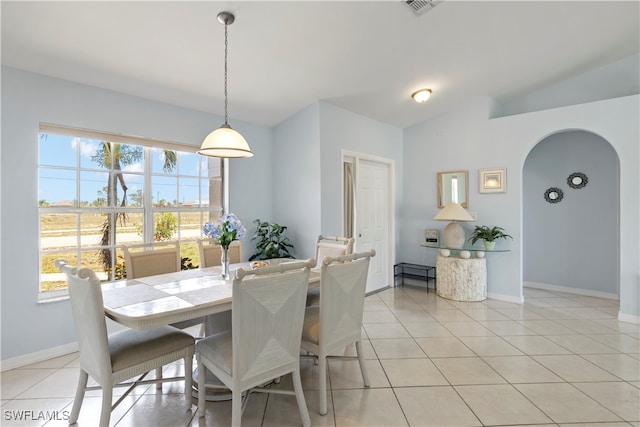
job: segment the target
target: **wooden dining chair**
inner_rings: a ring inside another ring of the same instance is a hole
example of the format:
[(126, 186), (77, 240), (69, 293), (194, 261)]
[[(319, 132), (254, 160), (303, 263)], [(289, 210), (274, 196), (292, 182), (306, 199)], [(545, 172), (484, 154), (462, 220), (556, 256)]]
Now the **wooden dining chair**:
[[(201, 268), (216, 266), (221, 265), (222, 250), (220, 245), (210, 238), (203, 238), (197, 240)], [(228, 254), (230, 263), (238, 263), (242, 262), (242, 242), (239, 240), (235, 240), (230, 244)]]
[[(99, 425), (105, 427), (109, 425), (111, 411), (125, 399), (135, 386), (155, 383), (161, 386), (162, 382), (173, 381), (184, 381), (187, 410), (191, 408), (192, 381), (191, 376), (195, 340), (192, 336), (171, 326), (164, 326), (143, 330), (124, 330), (108, 336), (100, 281), (92, 269), (86, 268), (76, 268), (59, 258), (54, 264), (66, 277), (77, 338), (80, 358), (80, 373), (73, 405), (69, 419), (69, 425), (77, 422), (86, 390), (102, 389), (102, 406)], [(162, 366), (181, 359), (184, 360), (184, 377), (162, 378)], [(113, 387), (130, 387), (112, 407)], [(156, 369), (156, 379), (144, 380), (148, 372)], [(98, 387), (87, 387), (89, 376), (98, 383)], [(136, 381), (124, 382), (136, 376), (140, 376)]]
[(319, 376), (319, 413), (323, 415), (327, 414), (327, 357), (347, 357), (337, 355), (344, 352), (345, 347), (354, 343), (365, 387), (370, 385), (361, 344), (362, 321), (366, 284), (370, 260), (375, 254), (374, 249), (370, 251), (335, 257), (325, 257), (321, 266), (320, 283), (320, 300), (318, 306), (311, 306), (306, 308), (302, 336), (301, 348), (318, 358)]
[[(299, 369), (302, 322), (305, 308), (305, 300), (310, 268), (316, 264), (314, 258), (306, 261), (286, 263), (254, 270), (237, 269), (233, 282), (232, 295), (232, 330), (213, 335), (196, 342), (196, 355), (198, 367), (198, 416), (205, 417), (206, 370), (210, 371), (232, 392), (232, 426), (239, 426), (244, 405), (252, 392), (272, 392), (295, 395), (304, 427), (311, 424), (302, 388)], [(261, 386), (288, 373), (292, 374), (294, 391), (275, 390)]]
[(155, 275), (181, 271), (181, 265), (180, 248), (178, 242), (163, 242), (161, 243), (147, 243), (128, 245), (123, 245), (126, 273), (127, 279), (133, 279)]
[[(343, 255), (347, 255), (353, 253), (354, 238), (351, 238), (319, 235), (316, 242), (316, 257), (317, 263), (316, 267), (320, 267), (324, 258), (328, 256), (335, 257)], [(319, 288), (308, 290), (307, 301), (307, 306), (318, 305), (319, 301)]]

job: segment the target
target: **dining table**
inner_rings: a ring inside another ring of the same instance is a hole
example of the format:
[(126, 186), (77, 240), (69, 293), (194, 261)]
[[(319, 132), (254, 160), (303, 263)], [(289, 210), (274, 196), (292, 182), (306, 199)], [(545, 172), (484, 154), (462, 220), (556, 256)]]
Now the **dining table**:
[[(214, 266), (125, 280), (102, 283), (103, 303), (106, 317), (131, 329), (146, 329), (164, 325), (189, 324), (189, 320), (196, 324), (202, 322), (205, 336), (229, 329), (231, 325), (232, 291), (233, 279), (223, 279), (220, 266)], [(206, 383), (222, 389), (208, 389), (205, 397), (207, 401), (231, 400), (231, 395), (211, 372), (207, 372)], [(311, 289), (320, 287), (320, 268), (310, 270), (308, 286)], [(251, 269), (251, 262), (230, 264), (230, 276), (234, 277), (236, 268)], [(197, 387), (198, 367), (193, 370), (193, 396), (197, 398)], [(269, 260), (270, 265), (286, 262), (302, 261), (291, 259)], [(243, 280), (252, 280), (250, 275)]]
[[(232, 279), (222, 279), (220, 266), (199, 268), (127, 280), (107, 282), (102, 285), (103, 301), (106, 316), (116, 322), (133, 329), (146, 329), (169, 324), (174, 324), (229, 311), (232, 306)], [(309, 289), (320, 287), (320, 269), (314, 269), (309, 273)], [(251, 269), (250, 262), (230, 264), (232, 278), (236, 268)], [(251, 280), (249, 275), (245, 280)]]

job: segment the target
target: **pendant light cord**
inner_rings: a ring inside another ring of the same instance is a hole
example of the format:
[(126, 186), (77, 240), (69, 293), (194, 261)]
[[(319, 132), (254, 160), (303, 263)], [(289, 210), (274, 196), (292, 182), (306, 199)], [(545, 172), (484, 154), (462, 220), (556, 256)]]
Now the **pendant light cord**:
[(225, 21), (225, 40), (224, 63), (224, 86), (225, 108), (225, 125), (228, 125), (228, 103), (227, 80), (227, 66), (228, 44), (228, 25)]

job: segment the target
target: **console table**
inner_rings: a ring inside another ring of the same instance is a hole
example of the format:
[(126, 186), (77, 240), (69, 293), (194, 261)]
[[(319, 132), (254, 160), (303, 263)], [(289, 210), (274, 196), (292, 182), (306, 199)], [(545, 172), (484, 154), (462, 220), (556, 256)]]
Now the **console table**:
[(484, 301), (487, 297), (487, 274), (485, 252), (504, 252), (509, 251), (504, 249), (495, 249), (489, 250), (482, 248), (474, 247), (452, 248), (427, 244), (421, 244), (425, 247), (439, 250), (436, 266), (438, 273), (438, 280), (437, 295), (449, 299), (459, 301)]

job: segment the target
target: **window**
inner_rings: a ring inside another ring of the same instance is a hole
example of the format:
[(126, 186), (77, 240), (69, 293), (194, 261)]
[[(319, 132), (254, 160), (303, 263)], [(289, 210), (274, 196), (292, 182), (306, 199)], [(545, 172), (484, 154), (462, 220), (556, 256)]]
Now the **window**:
[(199, 264), (196, 239), (201, 236), (202, 224), (217, 219), (222, 210), (223, 190), (223, 163), (221, 159), (205, 157), (195, 153), (195, 148), (133, 137), (41, 124), (39, 138), (39, 168), (40, 266), (40, 300), (66, 296), (66, 282), (53, 265), (56, 258), (64, 258), (72, 264), (93, 268), (102, 280), (117, 280), (125, 277), (125, 267), (121, 246), (125, 244), (171, 240), (180, 242), (182, 258), (188, 258), (195, 267)]

